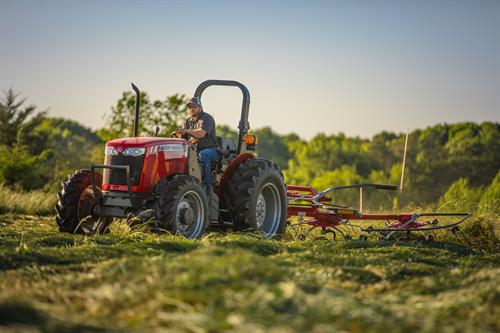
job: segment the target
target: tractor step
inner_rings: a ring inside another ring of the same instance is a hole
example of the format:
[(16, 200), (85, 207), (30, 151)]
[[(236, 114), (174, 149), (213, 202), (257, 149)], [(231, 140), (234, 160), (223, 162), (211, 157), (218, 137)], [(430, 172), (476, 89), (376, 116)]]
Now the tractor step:
[(220, 208), (222, 209), (219, 209), (219, 219), (223, 225), (228, 225), (232, 226), (233, 224), (232, 220), (233, 222), (232, 216), (229, 210), (224, 208)]

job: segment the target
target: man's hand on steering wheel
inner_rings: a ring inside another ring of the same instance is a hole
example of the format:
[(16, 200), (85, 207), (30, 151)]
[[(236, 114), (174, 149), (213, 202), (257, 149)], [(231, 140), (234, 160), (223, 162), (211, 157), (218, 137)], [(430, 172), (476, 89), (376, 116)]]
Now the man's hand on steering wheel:
[(196, 137), (188, 132), (188, 130), (184, 128), (179, 128), (177, 131), (181, 136), (186, 138), (188, 139), (190, 138), (196, 140)]
[(183, 138), (189, 141), (193, 144), (197, 144), (197, 140), (194, 135), (191, 134), (187, 132), (187, 130), (183, 128), (181, 128), (171, 133), (171, 137), (182, 138)]
[(172, 132), (171, 131), (170, 137), (175, 138), (182, 138), (182, 134), (177, 130)]
[(187, 132), (187, 130), (183, 128), (180, 128), (175, 131), (171, 133), (171, 137), (180, 138), (193, 137), (195, 136), (193, 136)]

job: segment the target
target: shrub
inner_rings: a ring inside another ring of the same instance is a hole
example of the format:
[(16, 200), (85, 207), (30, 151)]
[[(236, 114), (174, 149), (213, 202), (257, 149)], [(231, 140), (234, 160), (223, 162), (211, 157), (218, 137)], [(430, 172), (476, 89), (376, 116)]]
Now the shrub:
[(448, 189), (444, 196), (440, 198), (439, 203), (440, 210), (452, 211), (471, 212), (476, 211), (480, 201), (482, 192), (482, 187), (476, 188), (469, 187), (469, 183), (468, 179), (464, 178), (460, 178), (453, 183)]
[(478, 211), (480, 214), (489, 216), (496, 217), (500, 216), (500, 172), (498, 172), (496, 176), (492, 182), (482, 196), (479, 204)]
[(47, 181), (49, 179), (48, 172), (44, 172), (46, 167), (45, 162), (50, 156), (50, 152), (46, 151), (37, 156), (34, 156), (30, 154), (26, 146), (22, 146), (18, 145), (13, 147), (4, 146), (0, 146), (0, 183), (7, 185), (18, 185), (25, 190), (30, 190), (42, 187)]

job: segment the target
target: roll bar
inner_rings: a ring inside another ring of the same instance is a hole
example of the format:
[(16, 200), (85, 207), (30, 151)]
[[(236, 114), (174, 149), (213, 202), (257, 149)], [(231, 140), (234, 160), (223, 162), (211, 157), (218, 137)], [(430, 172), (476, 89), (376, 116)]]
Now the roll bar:
[(247, 132), (250, 127), (248, 121), (249, 112), (250, 96), (249, 91), (246, 86), (239, 82), (230, 80), (206, 80), (198, 85), (195, 92), (194, 97), (197, 97), (201, 99), (204, 90), (211, 86), (232, 86), (240, 88), (243, 95), (241, 115), (238, 127), (239, 131), (238, 140), (238, 144), (237, 148), (239, 153), (241, 153), (242, 143), (243, 145), (244, 136)]

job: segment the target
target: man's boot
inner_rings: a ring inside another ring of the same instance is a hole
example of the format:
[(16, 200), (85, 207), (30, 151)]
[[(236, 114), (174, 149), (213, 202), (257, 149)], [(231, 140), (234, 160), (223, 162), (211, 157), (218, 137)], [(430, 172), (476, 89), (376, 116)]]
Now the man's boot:
[(212, 195), (211, 195), (213, 192), (213, 186), (211, 185), (204, 185), (206, 193), (207, 199), (210, 200), (210, 199)]

